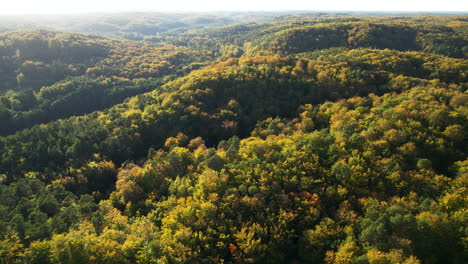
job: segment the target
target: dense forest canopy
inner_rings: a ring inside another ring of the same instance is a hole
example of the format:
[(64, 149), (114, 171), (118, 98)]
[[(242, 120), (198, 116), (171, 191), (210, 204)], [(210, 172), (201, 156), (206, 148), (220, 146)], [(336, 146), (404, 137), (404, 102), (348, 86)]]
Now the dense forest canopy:
[(292, 12), (288, 13), (172, 14), (137, 14), (91, 15), (84, 17), (8, 17), (0, 19), (0, 263), (304, 263), (353, 264), (395, 263), (415, 264), (464, 263), (468, 257), (468, 161), (467, 157), (468, 73), (468, 16), (420, 16), (405, 14), (371, 15)]

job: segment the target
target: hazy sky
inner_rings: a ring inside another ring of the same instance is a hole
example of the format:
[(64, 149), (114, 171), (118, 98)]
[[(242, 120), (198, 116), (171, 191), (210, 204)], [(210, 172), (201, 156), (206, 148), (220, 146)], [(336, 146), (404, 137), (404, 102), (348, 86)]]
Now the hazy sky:
[(251, 11), (311, 10), (343, 10), (366, 11), (468, 11), (468, 0), (2, 0), (0, 14), (48, 14), (71, 13), (110, 12), (139, 11)]

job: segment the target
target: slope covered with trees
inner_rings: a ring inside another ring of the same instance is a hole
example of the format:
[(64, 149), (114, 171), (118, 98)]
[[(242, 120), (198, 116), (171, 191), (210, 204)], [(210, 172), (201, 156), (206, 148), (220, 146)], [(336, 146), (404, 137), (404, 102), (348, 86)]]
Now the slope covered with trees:
[(263, 52), (267, 51), (286, 54), (304, 52), (334, 47), (357, 48), (363, 47), (367, 48), (390, 49), (405, 51), (412, 50), (419, 50), (427, 52), (442, 54), (448, 56), (460, 58), (466, 57), (468, 40), (466, 38), (465, 33), (456, 32), (456, 29), (443, 25), (430, 27), (416, 24), (409, 21), (400, 22), (376, 21), (355, 21), (351, 22), (329, 23), (319, 23), (283, 29), (279, 30), (273, 34), (266, 35), (262, 38), (254, 40), (254, 52)]
[(5, 33), (2, 37), (4, 45), (0, 47), (0, 77), (0, 121), (3, 125), (0, 129), (0, 135), (6, 135), (39, 123), (44, 123), (61, 118), (89, 113), (93, 111), (107, 108), (121, 102), (126, 98), (159, 88), (164, 82), (182, 75), (214, 59), (209, 51), (197, 50), (165, 44), (156, 44), (111, 40), (95, 37), (43, 31)]
[[(0, 142), (0, 263), (370, 263), (463, 263), (467, 257), (467, 187), (468, 168), (466, 135), (468, 106), (467, 85), (467, 17), (393, 17), (314, 19), (295, 16), (263, 23), (250, 23), (192, 30), (175, 34), (147, 34), (151, 43), (43, 31), (4, 33), (5, 39), (19, 38), (28, 45), (45, 45), (45, 40), (31, 42), (26, 36), (42, 39), (73, 38), (106, 51), (99, 55), (81, 56), (76, 60), (64, 53), (66, 63), (84, 69), (75, 76), (68, 73), (47, 83), (5, 92), (0, 102), (1, 133)], [(5, 59), (21, 60), (12, 47), (21, 47), (4, 40)], [(45, 63), (58, 59), (60, 52), (48, 58), (28, 55), (27, 59)], [(14, 99), (24, 103), (24, 108), (13, 108)], [(72, 45), (63, 40), (63, 48)]]

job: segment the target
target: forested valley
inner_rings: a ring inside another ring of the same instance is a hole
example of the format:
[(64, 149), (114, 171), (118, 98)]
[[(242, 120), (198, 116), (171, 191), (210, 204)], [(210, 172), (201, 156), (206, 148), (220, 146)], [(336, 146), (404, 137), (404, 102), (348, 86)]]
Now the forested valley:
[(460, 264), (468, 260), (468, 92), (468, 16), (416, 16), (307, 13), (248, 13), (220, 15), (131, 14), (70, 18), (20, 20), (0, 18), (0, 264), (21, 263), (205, 263)]

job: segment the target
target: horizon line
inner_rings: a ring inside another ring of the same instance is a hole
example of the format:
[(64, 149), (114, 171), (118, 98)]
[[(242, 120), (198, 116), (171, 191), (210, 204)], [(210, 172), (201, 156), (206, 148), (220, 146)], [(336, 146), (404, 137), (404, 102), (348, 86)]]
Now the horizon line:
[(161, 11), (157, 10), (148, 11), (144, 10), (136, 10), (128, 11), (124, 10), (106, 11), (73, 12), (36, 13), (0, 13), (1, 16), (16, 16), (20, 15), (37, 16), (44, 16), (53, 15), (57, 16), (66, 15), (91, 15), (122, 14), (136, 14), (134, 13), (142, 14), (194, 14), (233, 13), (331, 13), (369, 13), (373, 12), (378, 13), (386, 13), (416, 14), (420, 13), (431, 14), (443, 13), (456, 14), (468, 14), (468, 11), (432, 10), (306, 10), (308, 9), (300, 10), (295, 10), (290, 10), (204, 10), (196, 10), (192, 11), (184, 10), (165, 10)]

